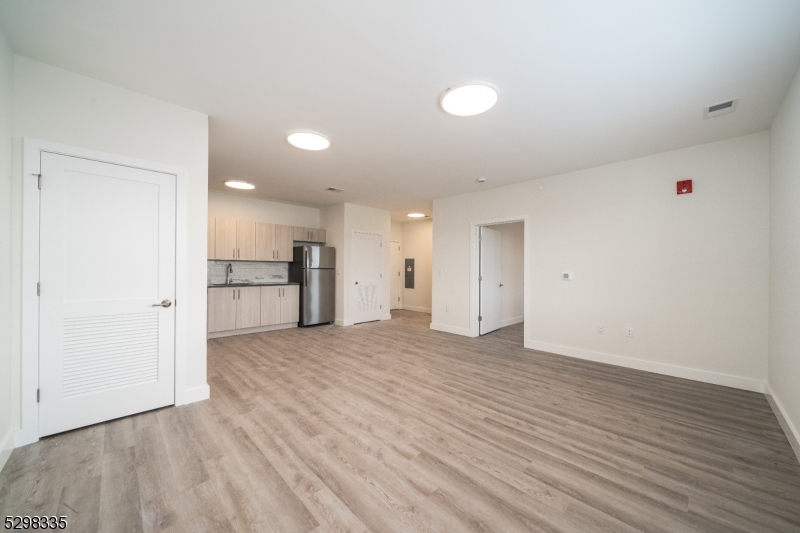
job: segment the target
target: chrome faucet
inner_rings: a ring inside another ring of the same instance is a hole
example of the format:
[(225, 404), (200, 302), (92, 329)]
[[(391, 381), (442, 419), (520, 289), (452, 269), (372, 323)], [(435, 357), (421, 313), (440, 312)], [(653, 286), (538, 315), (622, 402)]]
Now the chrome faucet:
[(232, 264), (228, 263), (226, 270), (226, 284), (228, 284), (232, 283), (232, 279), (231, 279), (230, 275), (233, 274)]

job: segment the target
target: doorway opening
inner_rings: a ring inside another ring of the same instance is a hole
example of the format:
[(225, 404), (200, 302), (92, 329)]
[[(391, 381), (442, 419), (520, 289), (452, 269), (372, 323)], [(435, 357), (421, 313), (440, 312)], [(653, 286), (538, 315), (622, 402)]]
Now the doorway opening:
[(475, 273), (477, 293), (477, 311), (475, 329), (476, 337), (492, 333), (505, 337), (517, 344), (524, 344), (525, 290), (525, 220), (509, 220), (507, 221), (476, 224), (477, 252), (477, 268)]

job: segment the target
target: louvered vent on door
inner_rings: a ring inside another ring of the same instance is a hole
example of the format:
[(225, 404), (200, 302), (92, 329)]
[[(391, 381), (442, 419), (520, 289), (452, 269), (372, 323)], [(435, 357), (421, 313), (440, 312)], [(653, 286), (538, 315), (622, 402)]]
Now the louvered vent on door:
[(359, 312), (376, 310), (378, 308), (377, 295), (377, 287), (373, 285), (360, 285), (358, 288), (358, 294), (359, 296), (358, 303)]
[(64, 320), (64, 353), (63, 396), (69, 397), (158, 380), (158, 334), (159, 318), (157, 313), (95, 317), (68, 318)]

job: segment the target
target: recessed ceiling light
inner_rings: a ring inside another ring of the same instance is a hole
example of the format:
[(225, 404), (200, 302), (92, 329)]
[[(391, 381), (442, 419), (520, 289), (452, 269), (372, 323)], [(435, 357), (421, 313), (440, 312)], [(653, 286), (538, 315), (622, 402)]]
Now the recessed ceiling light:
[(471, 81), (454, 85), (445, 90), (440, 97), (440, 105), (444, 111), (450, 114), (458, 116), (471, 116), (479, 114), (489, 110), (496, 104), (499, 96), (499, 92), (496, 86), (488, 82), (482, 81)]
[(320, 134), (312, 132), (295, 132), (287, 135), (287, 141), (294, 146), (302, 149), (315, 151), (327, 149), (330, 145), (330, 140), (326, 137)]
[(422, 218), (427, 216), (421, 213), (410, 213), (409, 212), (408, 217), (415, 218)]
[(252, 183), (240, 180), (229, 180), (225, 182), (225, 185), (232, 188), (249, 190), (256, 188)]

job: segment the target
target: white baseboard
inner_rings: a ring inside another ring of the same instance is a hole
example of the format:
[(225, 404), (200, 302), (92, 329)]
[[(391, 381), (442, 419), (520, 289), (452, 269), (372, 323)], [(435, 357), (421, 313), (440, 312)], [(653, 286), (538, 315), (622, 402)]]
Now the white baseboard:
[(799, 462), (800, 460), (800, 433), (786, 414), (785, 410), (779, 399), (774, 393), (768, 382), (765, 386), (765, 395), (783, 430)]
[(430, 329), (438, 331), (460, 335), (465, 336), (471, 336), (471, 331), (467, 328), (462, 328), (443, 324), (431, 323), (430, 325)]
[(515, 317), (502, 320), (501, 323), (501, 327), (504, 327), (521, 323), (525, 320), (523, 316), (518, 316), (520, 317)]
[(764, 393), (765, 382), (757, 379), (720, 373), (687, 367), (638, 359), (582, 349), (550, 344), (532, 340), (526, 340), (524, 344), (526, 348), (561, 355), (625, 367), (676, 377), (751, 391), (755, 392)]
[(14, 445), (15, 435), (16, 429), (10, 429), (0, 443), (0, 472), (1, 472), (8, 460), (15, 446)]
[(211, 339), (239, 335), (272, 331), (299, 327), (297, 323), (288, 323), (282, 324), (256, 327), (210, 333), (207, 334), (207, 338)]
[(184, 401), (182, 405), (188, 404), (201, 401), (206, 400), (210, 398), (210, 388), (208, 384), (205, 385), (186, 390), (184, 394)]
[(341, 319), (337, 318), (336, 320), (335, 318), (334, 324), (338, 326), (350, 326), (354, 325), (354, 321), (350, 319)]
[(381, 318), (382, 321), (387, 320), (391, 320), (392, 318), (391, 313), (385, 313)]
[(401, 309), (406, 310), (424, 313), (431, 314), (431, 308), (420, 307), (407, 305), (403, 305)]

